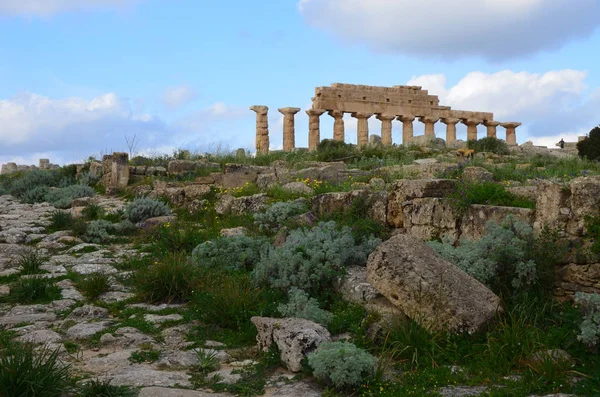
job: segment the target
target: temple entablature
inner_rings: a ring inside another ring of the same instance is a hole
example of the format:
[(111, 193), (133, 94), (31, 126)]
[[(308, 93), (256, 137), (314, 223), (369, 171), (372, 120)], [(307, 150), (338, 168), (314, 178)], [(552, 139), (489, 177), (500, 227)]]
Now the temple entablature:
[[(326, 113), (334, 119), (333, 140), (345, 141), (345, 128), (343, 116), (347, 113), (357, 120), (357, 144), (361, 146), (368, 144), (369, 127), (368, 120), (373, 114), (381, 123), (381, 144), (392, 145), (392, 125), (394, 120), (402, 121), (402, 144), (409, 144), (414, 136), (413, 124), (415, 119), (424, 124), (425, 135), (435, 137), (435, 124), (439, 122), (446, 124), (446, 141), (450, 143), (456, 140), (456, 126), (459, 122), (467, 126), (467, 140), (478, 140), (477, 126), (481, 124), (487, 128), (487, 137), (496, 137), (497, 126), (503, 126), (506, 130), (506, 142), (511, 145), (516, 145), (516, 128), (521, 124), (516, 122), (502, 123), (494, 120), (494, 115), (490, 112), (455, 110), (448, 106), (440, 105), (439, 98), (418, 86), (399, 86), (385, 87), (334, 83), (329, 87), (316, 87), (311, 109), (305, 110), (309, 117), (309, 150), (315, 150), (320, 140), (320, 116)], [(257, 113), (257, 152), (268, 153), (268, 127), (266, 106), (254, 106), (250, 108)], [(280, 108), (279, 110), (284, 116), (284, 131), (283, 144), (285, 152), (295, 148), (295, 131), (294, 116), (301, 108)]]

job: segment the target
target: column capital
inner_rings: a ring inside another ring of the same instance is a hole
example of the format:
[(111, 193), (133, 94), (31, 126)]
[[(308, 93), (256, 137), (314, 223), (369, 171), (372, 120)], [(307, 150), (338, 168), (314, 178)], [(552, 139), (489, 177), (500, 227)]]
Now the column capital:
[(476, 126), (482, 123), (482, 120), (476, 119), (462, 119), (461, 122), (466, 125), (469, 126)]
[(439, 122), (439, 118), (428, 116), (421, 116), (420, 118), (419, 116), (419, 121), (423, 122), (424, 123), (433, 123), (435, 124), (438, 120)]
[(254, 105), (249, 107), (250, 110), (254, 111), (259, 114), (267, 114), (269, 109), (267, 106), (261, 105)]
[(327, 112), (331, 117), (338, 118), (342, 118), (345, 112), (344, 111), (336, 110), (328, 110)]
[(501, 122), (490, 120), (484, 120), (482, 124), (487, 127), (496, 127), (501, 124), (499, 123)]
[(370, 118), (373, 114), (374, 113), (358, 112), (354, 112), (350, 114), (352, 115), (351, 116), (358, 119), (366, 119)]
[(412, 122), (417, 118), (414, 116), (406, 116), (400, 115), (402, 116), (398, 116), (397, 119), (402, 122), (406, 122), (407, 123)]
[(383, 114), (377, 114), (376, 117), (378, 120), (383, 121), (391, 121), (395, 119), (396, 117), (395, 115)]
[(505, 123), (500, 123), (501, 126), (505, 128), (516, 128), (522, 125), (522, 123), (518, 122), (503, 122)]
[(327, 111), (320, 109), (309, 109), (305, 111), (307, 115), (312, 116), (320, 116)]
[(291, 107), (288, 107), (284, 108), (279, 108), (278, 111), (283, 114), (289, 114), (294, 115), (300, 111), (301, 109), (299, 108)]
[(445, 124), (448, 125), (455, 125), (459, 122), (462, 121), (458, 118), (441, 118), (440, 121)]

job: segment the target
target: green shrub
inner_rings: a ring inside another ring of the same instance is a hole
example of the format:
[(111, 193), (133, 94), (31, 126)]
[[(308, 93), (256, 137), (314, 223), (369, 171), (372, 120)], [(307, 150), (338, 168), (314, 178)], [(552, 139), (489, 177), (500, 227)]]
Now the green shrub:
[(59, 349), (52, 350), (47, 347), (37, 349), (32, 345), (15, 344), (0, 353), (0, 396), (39, 397), (63, 397), (70, 387), (69, 366), (60, 362), (59, 357)]
[(8, 190), (10, 194), (20, 199), (24, 197), (29, 190), (36, 189), (43, 187), (48, 187), (55, 186), (58, 182), (60, 178), (56, 172), (44, 170), (35, 170), (16, 175), (9, 185)]
[(365, 351), (348, 342), (326, 342), (319, 345), (316, 350), (308, 355), (308, 364), (313, 369), (313, 373), (316, 378), (322, 380), (338, 389), (342, 389), (360, 385), (365, 378), (374, 374), (377, 359)]
[(250, 317), (268, 315), (275, 312), (275, 303), (278, 299), (274, 291), (256, 286), (247, 274), (219, 274), (212, 272), (203, 275), (211, 281), (200, 288), (194, 299), (194, 309), (198, 317), (203, 323), (233, 330), (241, 331), (250, 336), (255, 335), (256, 329), (250, 321)]
[(147, 198), (137, 198), (126, 208), (125, 212), (127, 217), (131, 222), (136, 223), (141, 222), (154, 217), (165, 216), (171, 215), (170, 209), (162, 202), (158, 200)]
[(305, 200), (294, 200), (296, 201), (278, 202), (268, 207), (264, 213), (258, 213), (254, 214), (254, 221), (261, 231), (274, 232), (283, 225), (286, 221), (295, 216), (304, 213), (308, 210), (308, 206)]
[(150, 303), (183, 303), (190, 300), (196, 287), (199, 282), (199, 272), (197, 267), (189, 264), (184, 256), (180, 254), (172, 254), (156, 260), (150, 267), (138, 269), (134, 274), (132, 278), (132, 284), (140, 298)]
[(282, 316), (289, 317), (304, 318), (320, 324), (326, 325), (331, 322), (333, 318), (333, 314), (320, 308), (319, 303), (316, 299), (312, 298), (304, 291), (294, 287), (289, 290), (288, 297), (289, 299), (287, 304), (280, 304), (277, 309)]
[(109, 381), (91, 380), (91, 381), (80, 387), (77, 395), (80, 397), (134, 397), (139, 394), (136, 390), (126, 386), (117, 386), (111, 385)]
[(252, 273), (257, 282), (270, 285), (275, 288), (286, 291), (293, 287), (303, 289), (312, 296), (318, 296), (319, 292), (328, 291), (332, 285), (343, 273), (346, 266), (353, 265), (364, 265), (368, 256), (382, 240), (373, 237), (369, 238), (363, 244), (357, 245), (349, 227), (338, 228), (334, 221), (320, 223), (312, 229), (296, 229), (291, 232), (283, 246), (277, 248), (265, 246), (260, 259)]
[(578, 153), (581, 158), (585, 158), (589, 160), (600, 160), (600, 126), (597, 126), (590, 131), (588, 136), (577, 144)]
[(114, 232), (119, 235), (127, 235), (132, 233), (137, 230), (135, 224), (134, 224), (130, 221), (127, 219), (115, 224), (113, 224)]
[(590, 250), (592, 254), (600, 255), (600, 216), (594, 216), (596, 217), (589, 216), (585, 216), (585, 222), (586, 230), (593, 242), (591, 246), (590, 245)]
[(74, 222), (74, 219), (71, 213), (67, 211), (56, 210), (51, 213), (50, 220), (50, 224), (47, 228), (49, 232), (53, 232), (66, 230), (70, 228)]
[(30, 304), (37, 303), (46, 303), (55, 300), (60, 299), (61, 293), (60, 288), (55, 285), (51, 279), (44, 278), (39, 276), (28, 278), (21, 278), (11, 285), (10, 294), (4, 299), (11, 303)]
[(111, 222), (104, 220), (94, 220), (89, 223), (86, 230), (84, 238), (85, 241), (96, 244), (103, 244), (109, 242), (111, 238), (110, 233), (115, 231), (115, 226)]
[(110, 291), (110, 276), (103, 273), (98, 272), (94, 272), (86, 276), (82, 279), (75, 283), (77, 287), (84, 296), (91, 300), (94, 300), (104, 293)]
[(535, 209), (535, 202), (526, 198), (514, 195), (506, 190), (503, 185), (493, 182), (471, 182), (459, 181), (454, 190), (449, 196), (451, 204), (458, 214), (463, 214), (472, 204), (481, 204), (497, 206), (505, 206)]
[(29, 275), (41, 272), (40, 271), (40, 267), (45, 263), (44, 259), (37, 250), (34, 249), (20, 255), (17, 260), (18, 265), (23, 268), (23, 273)]
[(45, 197), (45, 201), (49, 202), (54, 206), (58, 208), (65, 209), (71, 207), (73, 200), (77, 198), (87, 197), (91, 197), (95, 194), (94, 190), (90, 186), (80, 185), (76, 184), (52, 190), (47, 193)]
[(354, 145), (346, 143), (342, 141), (337, 141), (328, 139), (324, 139), (318, 144), (315, 156), (317, 160), (330, 162), (331, 161), (347, 160), (357, 154), (357, 151)]
[(500, 225), (493, 221), (488, 221), (486, 225), (487, 233), (477, 241), (472, 241), (468, 239), (461, 239), (459, 247), (455, 247), (444, 238), (442, 242), (432, 241), (427, 243), (446, 259), (489, 287), (497, 293), (508, 292), (510, 296), (514, 292), (524, 292), (534, 285), (538, 285), (539, 277), (538, 267), (549, 266), (545, 263), (535, 264), (535, 241), (532, 227), (510, 215)]
[(217, 268), (229, 270), (252, 269), (259, 260), (260, 256), (261, 247), (267, 243), (269, 239), (263, 238), (256, 238), (244, 236), (233, 236), (231, 237), (222, 237), (209, 241), (203, 243), (195, 247), (191, 255), (193, 263), (203, 268)]
[(95, 203), (89, 203), (89, 204), (85, 206), (81, 212), (82, 217), (88, 221), (97, 220), (103, 218), (106, 212), (102, 207)]
[(38, 186), (26, 191), (22, 194), (20, 198), (23, 202), (31, 204), (44, 202), (47, 195), (50, 190), (47, 186)]
[(161, 352), (157, 350), (151, 349), (149, 350), (144, 350), (136, 351), (132, 352), (128, 360), (133, 363), (151, 363), (157, 361), (160, 357)]
[(596, 293), (587, 293), (577, 292), (575, 295), (575, 302), (580, 306), (584, 316), (583, 322), (581, 323), (580, 328), (581, 333), (576, 338), (590, 348), (596, 348), (600, 339), (600, 294)]
[(481, 139), (475, 140), (469, 140), (467, 143), (469, 149), (473, 149), (476, 152), (486, 152), (493, 153), (501, 155), (507, 155), (510, 153), (509, 148), (506, 142), (502, 140), (498, 139), (494, 137), (486, 137)]
[(87, 172), (83, 172), (80, 176), (79, 180), (79, 184), (88, 186), (93, 187), (97, 185), (101, 178), (95, 175), (92, 175), (89, 171)]

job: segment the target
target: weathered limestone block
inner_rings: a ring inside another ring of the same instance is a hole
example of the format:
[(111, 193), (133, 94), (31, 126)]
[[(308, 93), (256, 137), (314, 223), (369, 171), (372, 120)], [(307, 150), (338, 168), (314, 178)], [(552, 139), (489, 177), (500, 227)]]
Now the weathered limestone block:
[(453, 332), (466, 332), (473, 333), (480, 330), (494, 319), (495, 314), (501, 309), (499, 298), (481, 283), (441, 257), (420, 240), (412, 236), (399, 234), (381, 244), (369, 257), (367, 264), (367, 278), (370, 283), (408, 316), (426, 328), (432, 330), (447, 330)]
[(489, 182), (493, 181), (493, 174), (482, 167), (470, 166), (465, 168), (462, 175), (462, 180), (469, 182)]
[(274, 342), (279, 349), (281, 360), (291, 372), (298, 372), (302, 370), (301, 362), (304, 357), (316, 349), (321, 343), (331, 341), (330, 333), (323, 326), (308, 320), (297, 318), (285, 318), (281, 319), (262, 317), (252, 317), (251, 321), (257, 328), (258, 332), (257, 339), (259, 349), (266, 352)]
[(312, 198), (311, 203), (311, 211), (319, 217), (325, 214), (333, 212), (348, 210), (352, 207), (353, 203), (357, 200), (364, 200), (366, 210), (365, 215), (382, 224), (386, 224), (387, 204), (388, 198), (386, 192), (373, 192), (366, 190), (354, 190), (349, 192), (335, 192), (322, 194)]
[(45, 170), (50, 168), (50, 160), (48, 159), (39, 159), (39, 169), (41, 170)]
[(600, 263), (588, 264), (578, 264), (572, 263), (562, 267), (558, 272), (559, 282), (560, 288), (568, 294), (572, 295), (577, 292), (600, 293)]
[(342, 294), (345, 300), (364, 306), (368, 311), (377, 313), (389, 323), (391, 323), (395, 320), (403, 320), (407, 318), (402, 311), (392, 303), (368, 282), (367, 277), (367, 271), (366, 267), (358, 266), (347, 267), (344, 275), (339, 281), (338, 289)]
[(249, 213), (254, 213), (259, 212), (263, 210), (267, 207), (267, 203), (269, 199), (265, 193), (250, 196), (238, 197), (234, 198), (232, 203), (230, 209), (231, 214), (236, 215), (241, 215)]
[(444, 179), (434, 179), (424, 180), (426, 179), (412, 180), (405, 179), (397, 181), (388, 196), (387, 217), (387, 221), (389, 225), (400, 229), (404, 225), (403, 212), (403, 208), (406, 202), (415, 198), (436, 197), (445, 197), (451, 193), (456, 183), (454, 180)]
[(584, 216), (596, 216), (600, 215), (600, 176), (578, 177), (570, 182), (570, 189), (571, 193), (570, 204), (572, 215), (567, 227), (567, 233), (578, 236), (583, 236), (585, 231), (584, 224)]
[(123, 152), (113, 153), (112, 158), (111, 181), (111, 186), (116, 187), (123, 188), (127, 187), (129, 179), (129, 169), (128, 154)]
[(512, 215), (518, 219), (530, 225), (533, 225), (535, 214), (535, 210), (524, 208), (497, 206), (477, 205), (471, 205), (461, 220), (461, 237), (465, 237), (473, 240), (477, 240), (487, 233), (486, 227), (487, 221), (494, 221), (500, 224), (507, 216)]
[[(538, 198), (538, 186), (510, 186), (505, 188), (507, 189), (505, 190), (517, 196), (520, 196), (536, 202)], [(537, 215), (537, 209), (536, 212)]]
[[(537, 186), (536, 203), (536, 211), (534, 225), (534, 229), (538, 234), (545, 226), (563, 233), (566, 229), (571, 211), (567, 207), (567, 201), (570, 196), (571, 192), (559, 184), (546, 180), (540, 180)], [(562, 209), (569, 210), (564, 212)]]
[(217, 179), (215, 174), (215, 184), (216, 184), (226, 189), (238, 188), (243, 186), (247, 183), (256, 183), (257, 181), (258, 175), (272, 173), (276, 170), (273, 167), (245, 165), (232, 163), (227, 163), (224, 168), (224, 174), (219, 175)]
[(10, 163), (3, 164), (1, 168), (1, 174), (10, 174), (16, 172), (17, 172), (17, 164), (13, 162), (8, 162)]
[(458, 237), (458, 218), (448, 200), (443, 198), (414, 198), (407, 203), (403, 208), (404, 227), (408, 233), (422, 240), (430, 240), (436, 236), (447, 235), (451, 236), (455, 241)]
[(290, 178), (297, 178), (323, 181), (336, 182), (341, 182), (345, 177), (344, 171), (347, 169), (347, 165), (342, 162), (333, 162), (331, 163), (327, 163), (315, 164), (315, 166), (304, 168), (295, 172), (288, 173)]

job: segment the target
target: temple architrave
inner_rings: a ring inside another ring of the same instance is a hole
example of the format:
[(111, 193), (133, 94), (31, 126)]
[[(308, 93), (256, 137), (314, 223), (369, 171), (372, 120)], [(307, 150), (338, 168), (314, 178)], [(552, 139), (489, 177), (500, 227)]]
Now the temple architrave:
[[(460, 122), (467, 126), (467, 140), (477, 140), (477, 126), (481, 124), (487, 127), (487, 137), (496, 137), (498, 125), (506, 129), (506, 142), (510, 145), (516, 145), (516, 129), (522, 123), (514, 122), (502, 122), (494, 121), (493, 113), (473, 111), (454, 110), (450, 107), (440, 105), (438, 97), (430, 94), (419, 86), (403, 86), (383, 87), (335, 83), (328, 87), (317, 87), (312, 102), (312, 108), (306, 111), (309, 117), (309, 150), (315, 150), (320, 141), (320, 117), (325, 113), (334, 118), (333, 140), (344, 141), (345, 137), (343, 114), (348, 113), (357, 120), (357, 142), (359, 147), (368, 144), (369, 136), (368, 119), (374, 115), (381, 123), (381, 144), (392, 145), (392, 121), (397, 120), (402, 123), (402, 144), (407, 145), (411, 143), (413, 136), (413, 124), (416, 119), (425, 125), (425, 136), (435, 137), (435, 123), (440, 122), (446, 125), (446, 143), (456, 142), (456, 124)], [(256, 126), (256, 148), (258, 153), (267, 153), (269, 142), (267, 114), (268, 108), (264, 106), (253, 106), (249, 108), (257, 113)], [(302, 109), (289, 107), (277, 109), (284, 115), (283, 148), (285, 152), (295, 149), (295, 131), (294, 116)]]

